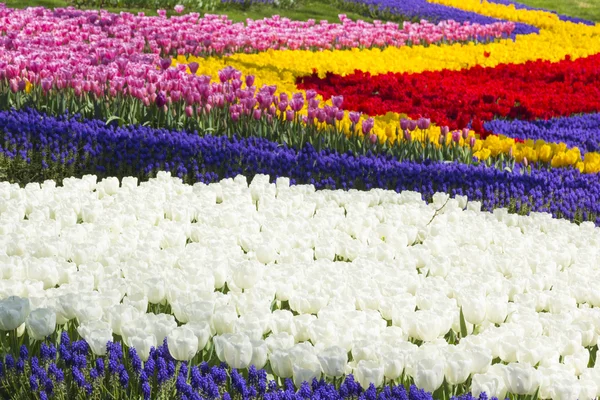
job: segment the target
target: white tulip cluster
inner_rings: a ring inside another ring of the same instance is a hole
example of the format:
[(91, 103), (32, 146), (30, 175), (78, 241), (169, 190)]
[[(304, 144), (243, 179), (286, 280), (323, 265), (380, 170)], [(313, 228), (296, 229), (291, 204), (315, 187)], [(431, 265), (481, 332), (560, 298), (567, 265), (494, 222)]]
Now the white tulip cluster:
[[(268, 176), (256, 176), (249, 185), (243, 176), (208, 185), (187, 185), (165, 173), (139, 186), (134, 178), (96, 180), (96, 176), (65, 180), (60, 188), (51, 182), (20, 187), (0, 182), (0, 299), (0, 329), (14, 329), (24, 323), (33, 338), (44, 337), (45, 328), (76, 319), (79, 333), (99, 355), (114, 332), (143, 357), (166, 337), (173, 357), (188, 361), (211, 340), (219, 359), (236, 368), (269, 364), (276, 376), (293, 378), (296, 383), (321, 376), (338, 377), (351, 372), (363, 386), (411, 376), (417, 386), (433, 392), (445, 381), (453, 386), (471, 379), (471, 389), (476, 396), (482, 391), (501, 398), (510, 393), (557, 399), (586, 399), (600, 396), (600, 364), (591, 361), (600, 331), (600, 230), (589, 223), (577, 225), (542, 214), (518, 216), (501, 209), (493, 213), (481, 212), (479, 203), (436, 193), (431, 204), (426, 204), (418, 193), (383, 191), (317, 191), (310, 185), (291, 186), (285, 177), (270, 185)], [(149, 305), (168, 305), (173, 315), (148, 313)], [(28, 304), (10, 295), (29, 299)]]

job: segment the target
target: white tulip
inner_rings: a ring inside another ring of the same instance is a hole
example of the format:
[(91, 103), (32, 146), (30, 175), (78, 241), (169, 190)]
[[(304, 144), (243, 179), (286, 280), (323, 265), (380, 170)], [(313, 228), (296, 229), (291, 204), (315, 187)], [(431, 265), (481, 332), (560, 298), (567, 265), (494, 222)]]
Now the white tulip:
[(444, 373), (446, 381), (451, 385), (456, 385), (464, 383), (467, 380), (471, 373), (473, 368), (473, 361), (469, 353), (459, 350), (455, 350), (453, 351), (447, 352), (445, 362), (445, 368)]
[(341, 377), (344, 373), (346, 365), (348, 361), (348, 355), (345, 349), (338, 346), (332, 346), (327, 348), (320, 352), (317, 356), (324, 374), (330, 377)]
[(30, 303), (28, 299), (15, 296), (12, 296), (0, 301), (0, 330), (5, 331), (12, 331), (22, 325), (25, 321), (30, 312)]
[(304, 354), (296, 356), (292, 365), (293, 372), (292, 374), (294, 383), (298, 388), (303, 382), (307, 382), (311, 383), (314, 378), (319, 379), (321, 375), (321, 365), (316, 355), (310, 352), (305, 352)]
[(251, 340), (252, 346), (252, 357), (249, 365), (254, 365), (258, 369), (262, 369), (265, 365), (267, 361), (268, 357), (268, 352), (269, 350), (265, 341), (261, 340)]
[(279, 332), (281, 333), (273, 334), (269, 335), (265, 340), (267, 346), (270, 352), (274, 352), (277, 349), (281, 349), (283, 350), (288, 349), (294, 346), (294, 336), (293, 336), (286, 332)]
[(275, 376), (283, 379), (285, 378), (289, 378), (293, 376), (293, 357), (291, 353), (291, 349), (285, 350), (277, 349), (269, 355), (269, 359), (271, 367)]
[(169, 352), (174, 359), (180, 361), (189, 361), (195, 356), (198, 351), (198, 339), (193, 331), (185, 326), (181, 326), (173, 329), (167, 336), (167, 340)]
[(253, 353), (253, 346), (251, 341), (248, 336), (242, 333), (230, 334), (226, 333), (212, 338), (216, 353), (220, 361), (225, 362), (232, 368), (246, 368), (251, 364)]
[(147, 326), (153, 331), (154, 335), (159, 343), (163, 342), (164, 338), (168, 337), (173, 330), (177, 328), (177, 324), (174, 317), (168, 314), (146, 314)]
[(211, 331), (210, 326), (207, 322), (191, 322), (184, 325), (182, 325), (186, 327), (193, 331), (198, 339), (198, 349), (203, 350), (206, 346), (212, 335)]
[(52, 309), (44, 308), (39, 308), (32, 311), (27, 318), (26, 323), (27, 332), (29, 336), (36, 340), (42, 340), (54, 333), (56, 326), (56, 313)]
[(414, 373), (413, 378), (416, 386), (429, 392), (433, 392), (439, 388), (442, 384), (444, 379), (444, 370), (445, 366), (443, 361), (439, 359), (423, 358), (416, 361), (412, 367)]
[(215, 307), (213, 318), (214, 327), (217, 334), (231, 333), (233, 332), (236, 320), (238, 319), (238, 315), (234, 305), (226, 305), (228, 306)]
[(361, 385), (366, 390), (372, 382), (377, 388), (383, 383), (384, 373), (384, 368), (379, 362), (375, 361), (371, 361), (361, 360), (357, 364), (354, 370), (355, 378)]
[(506, 398), (507, 390), (503, 377), (493, 373), (486, 373), (482, 374), (477, 374), (473, 375), (471, 383), (471, 391), (474, 396), (478, 397), (482, 393), (486, 393), (489, 397)]
[(520, 395), (533, 395), (539, 386), (540, 380), (538, 371), (529, 364), (511, 363), (504, 368), (504, 379), (508, 392)]
[(141, 336), (131, 336), (127, 338), (126, 342), (127, 346), (135, 348), (137, 353), (141, 360), (145, 362), (148, 360), (151, 348), (157, 348), (158, 344), (156, 338), (153, 334), (146, 334)]
[(107, 350), (106, 346), (109, 341), (113, 341), (113, 333), (108, 323), (100, 320), (94, 320), (86, 322), (80, 324), (77, 329), (78, 332), (86, 341), (95, 355), (102, 356), (106, 354)]

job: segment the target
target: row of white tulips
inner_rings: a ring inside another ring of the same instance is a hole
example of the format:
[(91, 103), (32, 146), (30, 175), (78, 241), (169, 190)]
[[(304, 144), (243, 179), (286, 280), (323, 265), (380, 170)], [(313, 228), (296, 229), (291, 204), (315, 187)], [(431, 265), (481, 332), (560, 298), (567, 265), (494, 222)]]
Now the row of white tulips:
[[(236, 368), (269, 363), (274, 374), (300, 382), (321, 376), (336, 377), (353, 372), (363, 386), (406, 377), (430, 392), (445, 383), (454, 385), (471, 382), (470, 390), (500, 397), (510, 393), (560, 399), (594, 398), (600, 395), (600, 365), (594, 361), (600, 330), (600, 290), (596, 283), (600, 275), (600, 230), (587, 223), (577, 225), (542, 214), (523, 216), (510, 215), (504, 210), (480, 212), (480, 204), (438, 193), (429, 205), (416, 193), (383, 191), (317, 191), (311, 186), (291, 186), (285, 177), (270, 185), (268, 176), (256, 176), (249, 185), (243, 175), (214, 184), (187, 185), (165, 173), (140, 185), (134, 178), (97, 180), (95, 176), (65, 180), (59, 188), (52, 181), (20, 187), (0, 182), (0, 299), (0, 330), (25, 329), (38, 340), (54, 330), (56, 325), (76, 320), (79, 332), (97, 355), (105, 352), (105, 343), (117, 334), (144, 359), (166, 336), (173, 355), (180, 360), (190, 359), (212, 341), (218, 358)], [(172, 314), (148, 313), (149, 307), (168, 307)]]

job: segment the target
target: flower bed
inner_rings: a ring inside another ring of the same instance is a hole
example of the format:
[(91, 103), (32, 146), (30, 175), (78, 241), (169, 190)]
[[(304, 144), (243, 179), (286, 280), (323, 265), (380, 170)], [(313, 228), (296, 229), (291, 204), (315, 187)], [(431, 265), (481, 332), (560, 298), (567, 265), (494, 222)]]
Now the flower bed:
[(418, 23), (352, 22), (340, 14), (341, 24), (290, 21), (276, 17), (241, 25), (216, 16), (183, 15), (168, 19), (163, 9), (158, 17), (67, 9), (0, 10), (0, 193), (0, 398), (125, 399), (319, 400), (484, 399), (507, 396), (513, 400), (599, 398), (600, 368), (597, 362), (600, 298), (596, 285), (600, 218), (600, 154), (595, 141), (600, 25), (572, 23), (553, 13), (476, 0), (364, 1), (359, 6), (395, 18), (429, 19)]
[[(157, 178), (138, 185), (137, 179), (66, 179), (60, 188), (53, 182), (21, 188), (3, 184), (5, 204), (2, 244), (6, 252), (1, 293), (30, 299), (9, 298), (0, 302), (4, 329), (15, 329), (24, 321), (29, 338), (39, 339), (54, 332), (55, 324), (70, 324), (97, 355), (105, 355), (107, 342), (116, 334), (146, 362), (152, 349), (166, 338), (172, 357), (183, 362), (207, 355), (202, 351), (210, 340), (217, 358), (234, 368), (263, 367), (268, 360), (273, 376), (293, 379), (296, 385), (322, 377), (335, 378), (352, 372), (363, 387), (403, 378), (432, 393), (446, 383), (453, 393), (471, 377), (471, 390), (495, 396), (546, 394), (560, 390), (587, 398), (598, 394), (593, 357), (598, 337), (597, 291), (592, 284), (598, 255), (590, 251), (600, 239), (600, 232), (591, 224), (576, 225), (541, 214), (518, 216), (501, 209), (491, 213), (478, 211), (482, 204), (438, 193), (428, 205), (417, 192), (368, 191), (317, 191), (311, 186), (290, 186), (286, 177), (269, 184), (269, 176), (256, 175), (249, 186), (243, 176), (209, 185), (186, 185), (162, 172)], [(536, 254), (536, 258), (523, 258), (520, 254)]]

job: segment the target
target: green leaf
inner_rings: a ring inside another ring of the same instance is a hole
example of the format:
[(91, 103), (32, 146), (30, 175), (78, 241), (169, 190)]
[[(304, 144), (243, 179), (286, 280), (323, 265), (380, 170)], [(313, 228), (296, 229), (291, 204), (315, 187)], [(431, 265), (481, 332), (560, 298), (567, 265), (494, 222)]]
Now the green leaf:
[(125, 122), (126, 121), (122, 118), (118, 116), (114, 115), (107, 119), (106, 124), (107, 125), (109, 125), (111, 122), (116, 120), (119, 121)]
[(461, 305), (460, 312), (460, 328), (461, 338), (463, 338), (467, 336), (468, 334), (466, 323), (463, 312), (462, 306)]

